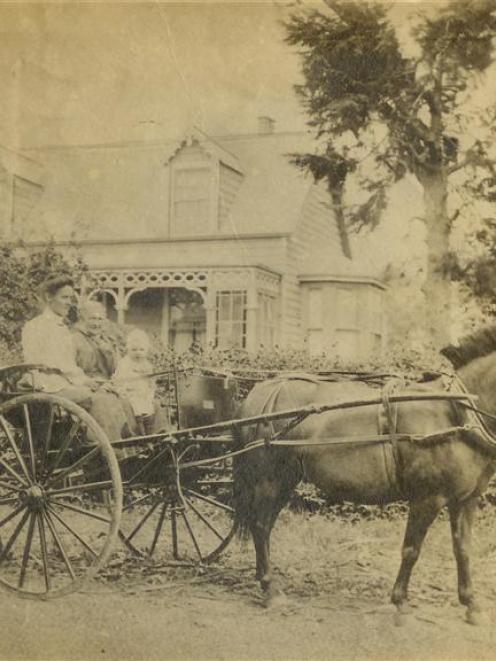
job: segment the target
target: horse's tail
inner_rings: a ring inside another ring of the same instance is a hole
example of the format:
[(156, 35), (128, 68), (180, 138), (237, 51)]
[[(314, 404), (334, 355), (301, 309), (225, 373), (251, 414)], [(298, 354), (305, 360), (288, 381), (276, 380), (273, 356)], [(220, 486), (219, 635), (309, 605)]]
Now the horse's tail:
[[(257, 451), (249, 450), (248, 451), (237, 455), (233, 458), (233, 482), (234, 518), (237, 531), (239, 536), (243, 538), (248, 538), (250, 531), (250, 522), (252, 517), (254, 501), (254, 489), (256, 482), (256, 478), (252, 453)], [(238, 426), (233, 429), (233, 438), (235, 451), (242, 450), (250, 439), (244, 427)]]
[[(260, 431), (258, 425), (238, 425), (233, 432), (234, 446), (236, 450), (247, 450), (233, 457), (233, 466), (235, 522), (240, 536), (247, 536), (260, 519), (271, 511), (276, 512), (285, 504), (282, 499), (301, 478), (301, 464), (286, 452), (277, 454), (274, 448), (259, 447), (251, 449), (246, 448), (247, 444), (256, 439)], [(279, 380), (274, 383), (270, 382), (255, 385), (238, 411), (237, 419), (242, 419), (245, 413), (252, 416), (276, 411), (278, 398), (284, 385), (284, 381)], [(272, 487), (267, 491), (268, 483)]]

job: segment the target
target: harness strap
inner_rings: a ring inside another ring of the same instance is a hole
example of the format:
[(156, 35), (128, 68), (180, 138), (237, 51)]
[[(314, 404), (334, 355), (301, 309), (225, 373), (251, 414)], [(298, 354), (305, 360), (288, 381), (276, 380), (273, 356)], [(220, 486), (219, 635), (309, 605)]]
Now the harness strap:
[[(277, 399), (284, 385), (284, 380), (281, 379), (275, 382), (274, 387), (269, 393), (262, 407), (262, 413), (273, 413)], [(266, 449), (270, 448), (272, 439), (273, 439), (275, 432), (272, 420), (266, 420), (259, 423), (259, 425), (264, 443)]]
[(385, 469), (392, 489), (396, 490), (400, 488), (399, 471), (401, 461), (398, 446), (397, 424), (398, 414), (398, 402), (391, 401), (391, 398), (396, 392), (404, 387), (405, 383), (403, 378), (397, 378), (386, 383), (381, 392), (381, 402), (378, 413), (379, 433), (387, 436), (387, 443), (383, 443)]

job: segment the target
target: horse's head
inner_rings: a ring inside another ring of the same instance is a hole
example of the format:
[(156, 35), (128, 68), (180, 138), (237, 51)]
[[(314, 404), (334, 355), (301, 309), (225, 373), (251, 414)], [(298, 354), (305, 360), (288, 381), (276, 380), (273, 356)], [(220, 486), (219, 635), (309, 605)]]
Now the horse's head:
[(456, 370), (458, 370), (479, 358), (487, 356), (496, 351), (496, 325), (491, 325), (464, 337), (457, 344), (451, 344), (441, 349), (440, 353), (448, 359)]

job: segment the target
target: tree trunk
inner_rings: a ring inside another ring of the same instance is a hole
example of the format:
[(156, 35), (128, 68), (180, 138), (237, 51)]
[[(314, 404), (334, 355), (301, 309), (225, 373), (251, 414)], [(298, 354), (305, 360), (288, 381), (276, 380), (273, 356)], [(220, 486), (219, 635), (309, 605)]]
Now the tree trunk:
[(337, 224), (342, 249), (345, 256), (351, 258), (351, 251), (343, 210), (343, 187), (333, 187), (329, 186), (329, 191), (331, 196), (334, 215), (332, 220)]
[(450, 280), (445, 268), (447, 256), (449, 249), (450, 224), (447, 211), (447, 180), (443, 171), (437, 171), (421, 178), (424, 189), (425, 215), (427, 251), (427, 264), (425, 282), (423, 288), (426, 305), (426, 322), (428, 337), (438, 350), (450, 342), (451, 336), (451, 291)]

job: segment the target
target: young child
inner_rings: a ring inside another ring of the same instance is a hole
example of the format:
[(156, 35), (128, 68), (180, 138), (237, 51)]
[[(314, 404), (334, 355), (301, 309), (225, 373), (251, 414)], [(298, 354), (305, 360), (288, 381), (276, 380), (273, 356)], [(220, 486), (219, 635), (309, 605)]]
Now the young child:
[(154, 427), (156, 407), (155, 396), (155, 382), (148, 376), (152, 371), (152, 365), (148, 358), (150, 343), (148, 336), (144, 331), (137, 329), (129, 333), (126, 343), (126, 355), (119, 363), (114, 374), (113, 379), (117, 391), (130, 402), (138, 423), (143, 429), (145, 434), (153, 433)]

